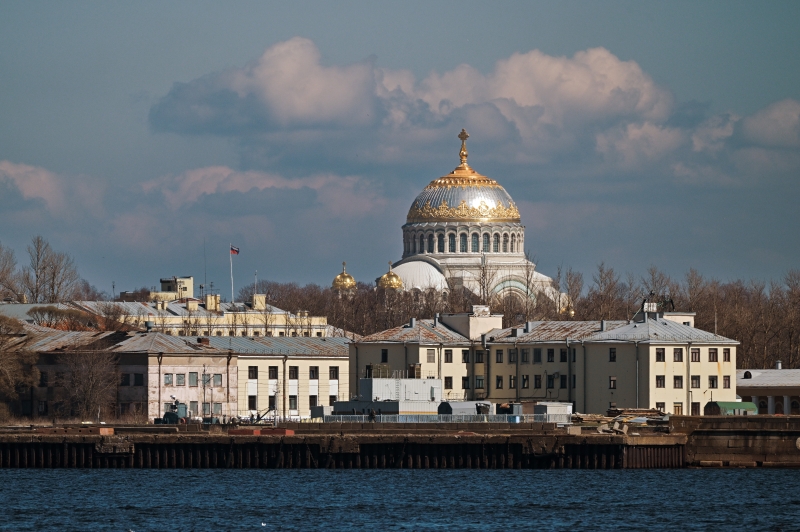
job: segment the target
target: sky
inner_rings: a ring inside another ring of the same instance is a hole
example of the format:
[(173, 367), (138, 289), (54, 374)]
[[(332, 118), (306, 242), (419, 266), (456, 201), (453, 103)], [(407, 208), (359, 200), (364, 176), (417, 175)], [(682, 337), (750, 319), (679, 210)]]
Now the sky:
[(156, 285), (160, 277), (191, 275), (230, 296), (229, 244), (242, 250), (232, 261), (236, 287), (260, 279), (328, 284), (346, 262), (356, 280), (373, 281), (402, 255), (402, 224), (414, 198), (431, 180), (450, 172), (458, 163), (460, 128), (469, 131), (469, 162), (478, 172), (500, 181), (518, 205), (526, 231), (526, 246), (543, 274), (554, 275), (558, 267), (582, 270), (588, 282), (598, 263), (640, 276), (652, 265), (679, 279), (691, 268), (718, 279), (777, 279), (800, 264), (800, 31), (800, 3), (719, 1), (407, 2), (53, 2), (9, 0), (0, 4), (0, 243), (13, 249), (21, 262), (31, 237), (42, 234), (55, 248), (72, 254), (82, 276), (107, 293)]

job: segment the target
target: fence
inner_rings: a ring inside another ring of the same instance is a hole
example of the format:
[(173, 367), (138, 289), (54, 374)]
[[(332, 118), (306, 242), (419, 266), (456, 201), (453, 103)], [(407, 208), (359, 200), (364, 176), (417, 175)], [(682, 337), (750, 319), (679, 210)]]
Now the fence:
[(492, 415), (412, 415), (376, 415), (373, 420), (367, 415), (324, 415), (324, 423), (368, 423), (373, 421), (377, 423), (556, 423), (560, 425), (571, 424), (571, 414), (552, 414)]

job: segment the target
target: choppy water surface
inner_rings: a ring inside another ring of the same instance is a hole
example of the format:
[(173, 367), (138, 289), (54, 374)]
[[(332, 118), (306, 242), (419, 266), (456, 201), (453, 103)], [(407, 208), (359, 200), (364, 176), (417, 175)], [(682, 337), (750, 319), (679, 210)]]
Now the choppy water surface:
[(281, 470), (1, 470), (0, 474), (1, 528), (11, 530), (273, 530), (341, 530), (364, 529), (415, 530), (502, 530), (531, 529), (586, 530), (652, 529), (713, 530), (800, 530), (800, 472), (789, 470), (566, 471), (438, 470), (351, 470), (347, 471)]

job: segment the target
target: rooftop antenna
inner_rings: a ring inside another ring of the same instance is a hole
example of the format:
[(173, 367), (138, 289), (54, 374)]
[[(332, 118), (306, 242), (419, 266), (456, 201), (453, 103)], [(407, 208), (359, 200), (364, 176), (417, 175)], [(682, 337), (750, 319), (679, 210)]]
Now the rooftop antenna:
[(207, 286), (207, 268), (206, 247), (206, 239), (204, 236), (204, 284), (203, 282), (204, 287)]

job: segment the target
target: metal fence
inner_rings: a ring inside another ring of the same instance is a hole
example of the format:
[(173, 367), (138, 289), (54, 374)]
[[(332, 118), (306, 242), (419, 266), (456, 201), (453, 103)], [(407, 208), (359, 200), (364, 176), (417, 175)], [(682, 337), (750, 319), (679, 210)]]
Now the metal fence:
[(327, 423), (368, 423), (373, 421), (377, 423), (555, 423), (562, 425), (571, 424), (571, 414), (547, 414), (497, 415), (412, 415), (376, 415), (373, 420), (367, 415), (325, 415), (323, 421)]

